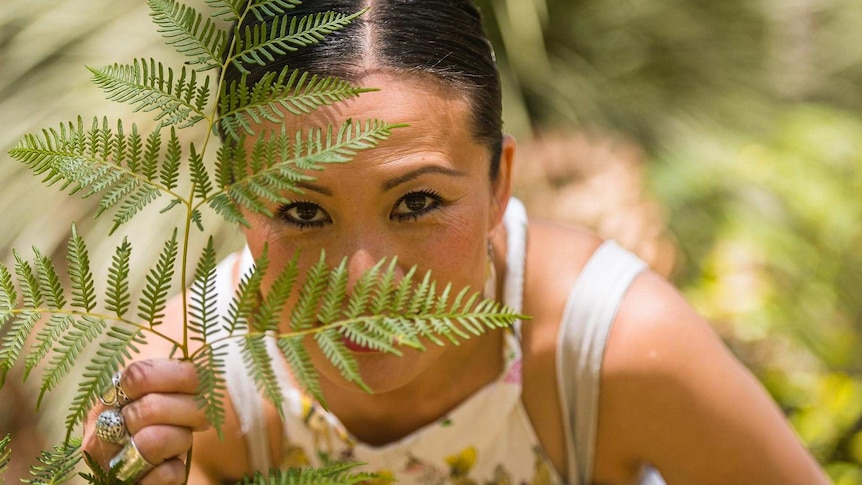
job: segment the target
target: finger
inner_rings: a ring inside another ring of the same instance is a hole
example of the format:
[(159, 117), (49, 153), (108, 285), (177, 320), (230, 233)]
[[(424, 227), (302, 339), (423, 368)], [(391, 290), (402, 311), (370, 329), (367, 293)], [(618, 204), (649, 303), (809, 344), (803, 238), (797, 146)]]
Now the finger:
[(149, 463), (156, 466), (175, 457), (185, 455), (192, 445), (192, 432), (187, 428), (178, 426), (162, 425), (154, 425), (142, 429), (133, 435), (134, 442), (142, 457)]
[(147, 394), (124, 407), (122, 413), (129, 433), (133, 435), (142, 429), (152, 425), (160, 424), (178, 426), (189, 428), (194, 431), (203, 431), (211, 427), (206, 417), (205, 411), (198, 403), (194, 397), (187, 394)]
[(185, 466), (182, 460), (176, 457), (162, 463), (154, 468), (141, 479), (139, 483), (142, 485), (171, 485), (184, 483), (185, 479)]
[(122, 445), (108, 442), (99, 438), (95, 429), (95, 424), (97, 419), (100, 414), (110, 408), (106, 406), (98, 404), (89, 411), (84, 423), (85, 428), (84, 437), (82, 444), (82, 450), (90, 454), (93, 459), (102, 466), (103, 470), (107, 468), (109, 460), (121, 450)]
[(193, 363), (169, 359), (151, 359), (134, 362), (123, 370), (120, 385), (127, 395), (133, 400), (151, 393), (172, 393), (195, 394), (198, 387), (197, 374)]

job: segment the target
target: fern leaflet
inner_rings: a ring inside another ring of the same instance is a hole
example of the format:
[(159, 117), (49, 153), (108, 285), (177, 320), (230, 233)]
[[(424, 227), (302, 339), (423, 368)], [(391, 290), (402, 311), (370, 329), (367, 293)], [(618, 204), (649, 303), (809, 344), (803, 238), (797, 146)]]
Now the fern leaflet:
[(250, 269), (242, 278), (229, 307), (224, 328), (229, 335), (233, 335), (237, 332), (247, 330), (250, 318), (254, 309), (258, 302), (258, 297), (262, 280), (269, 265), (269, 260), (265, 250), (263, 255), (255, 261), (255, 266)]
[(317, 468), (303, 467), (294, 467), (286, 470), (272, 469), (266, 474), (257, 471), (252, 477), (245, 477), (240, 485), (356, 485), (366, 483), (378, 483), (382, 477), (373, 473), (358, 473), (350, 471), (359, 464), (353, 463), (344, 464), (340, 463), (330, 463), (322, 467)]
[[(35, 325), (41, 318), (41, 312), (23, 312), (14, 316), (11, 323), (2, 339), (2, 346), (0, 346), (0, 387), (4, 384), (9, 370), (13, 368), (26, 342), (28, 335), (32, 332)], [(4, 315), (12, 316), (8, 313)]]
[(271, 22), (264, 22), (251, 26), (246, 26), (243, 32), (238, 32), (235, 51), (231, 57), (231, 61), (236, 68), (245, 74), (249, 72), (245, 64), (265, 65), (277, 57), (296, 50), (302, 47), (320, 42), (325, 36), (345, 27), (358, 17), (363, 14), (365, 10), (351, 14), (328, 12), (308, 15), (301, 18), (286, 16), (273, 18)]
[(5, 310), (11, 310), (17, 306), (18, 294), (13, 282), (12, 274), (4, 264), (0, 263), (0, 311)]
[(158, 261), (155, 267), (151, 269), (146, 278), (146, 284), (143, 290), (141, 299), (138, 306), (138, 317), (147, 322), (153, 327), (161, 324), (164, 317), (164, 311), (168, 294), (174, 274), (178, 248), (177, 236), (179, 231), (175, 228), (170, 239), (165, 242)]
[(281, 386), (273, 368), (273, 360), (267, 349), (267, 336), (259, 334), (250, 334), (243, 339), (242, 354), (244, 362), (258, 389), (275, 407), (282, 419), (284, 419), (281, 402), (282, 402)]
[(202, 154), (196, 151), (194, 144), (190, 144), (190, 155), (189, 159), (190, 165), (190, 174), (194, 187), (195, 193), (200, 199), (205, 200), (213, 190), (213, 186), (208, 172), (204, 164)]
[(64, 307), (66, 303), (64, 291), (55, 267), (51, 259), (42, 255), (34, 246), (35, 260), (41, 291), (45, 297), (47, 305), (52, 309), (59, 309)]
[(190, 289), (190, 297), (188, 329), (192, 335), (191, 339), (206, 344), (211, 334), (216, 330), (218, 321), (217, 308), (216, 265), (216, 255), (212, 236), (210, 236), (195, 270), (195, 279)]
[(86, 312), (90, 312), (96, 305), (96, 301), (93, 277), (90, 268), (89, 254), (85, 242), (78, 234), (75, 224), (72, 227), (72, 235), (68, 243), (67, 259), (69, 263), (69, 267), (68, 271), (71, 282), (72, 290), (72, 307), (82, 308)]
[(194, 356), (192, 360), (196, 369), (199, 383), (197, 391), (197, 398), (202, 405), (208, 420), (212, 424), (220, 439), (222, 439), (222, 426), (225, 420), (225, 412), (224, 404), (226, 397), (226, 385), (224, 377), (225, 369), (226, 343), (204, 346), (201, 351)]
[(118, 319), (121, 319), (131, 304), (130, 300), (129, 285), (128, 279), (129, 275), (129, 264), (132, 248), (127, 238), (124, 238), (121, 244), (116, 248), (108, 274), (106, 295), (105, 299), (106, 309), (115, 313)]
[(205, 0), (206, 4), (216, 11), (210, 15), (215, 18), (222, 17), (225, 21), (230, 22), (237, 20), (243, 16), (244, 8), (249, 2), (246, 0)]
[(3, 476), (4, 476), (8, 468), (8, 466), (11, 460), (11, 449), (9, 446), (11, 439), (11, 435), (7, 434), (4, 438), (0, 439), (0, 485), (4, 482)]
[(303, 336), (286, 335), (279, 337), (277, 344), (297, 381), (305, 392), (311, 395), (325, 407), (326, 402), (321, 389), (317, 372), (313, 365), (305, 345)]
[(54, 346), (59, 338), (67, 331), (74, 322), (74, 318), (70, 315), (56, 314), (52, 314), (48, 322), (44, 324), (37, 334), (36, 339), (38, 343), (34, 347), (27, 356), (25, 363), (25, 371), (24, 376), (26, 380), (30, 373), (44, 359)]
[(285, 67), (280, 71), (268, 72), (251, 87), (246, 85), (247, 81), (244, 75), (237, 84), (224, 85), (220, 98), (220, 116), (217, 121), (225, 133), (235, 133), (240, 127), (248, 135), (252, 134), (251, 123), (260, 123), (264, 121), (281, 122), (288, 113), (295, 115), (307, 114), (320, 107), (344, 101), (369, 91), (368, 88), (355, 87), (351, 83), (332, 77), (319, 77)]
[(152, 59), (136, 60), (130, 65), (116, 64), (98, 69), (87, 67), (93, 76), (93, 83), (106, 93), (109, 100), (132, 105), (135, 112), (140, 111), (146, 112), (159, 111), (154, 119), (165, 125), (178, 125), (181, 129), (192, 126), (206, 117), (205, 112), (210, 93), (210, 78), (205, 75), (202, 85), (198, 80), (196, 72), (182, 67), (177, 77), (171, 67), (166, 68)]
[(221, 66), (221, 54), (227, 38), (226, 32), (218, 27), (212, 20), (206, 19), (193, 8), (172, 0), (149, 0), (148, 4), (152, 11), (153, 20), (161, 28), (157, 31), (167, 39), (167, 44), (173, 46), (178, 52), (192, 58), (188, 63), (192, 65), (203, 65), (199, 70), (206, 70)]
[(39, 396), (37, 400), (37, 409), (44, 395), (55, 388), (56, 386), (68, 372), (84, 349), (95, 340), (104, 332), (106, 325), (104, 320), (89, 316), (85, 316), (72, 322), (72, 328), (60, 339), (49, 364), (44, 372)]
[(81, 459), (81, 455), (79, 451), (81, 444), (81, 438), (73, 438), (61, 444), (55, 445), (51, 452), (42, 452), (39, 458), (40, 463), (32, 466), (29, 473), (34, 477), (30, 479), (21, 479), (22, 483), (42, 485), (51, 485), (64, 482), (70, 480), (74, 475), (74, 470)]
[(311, 328), (316, 322), (316, 312), (321, 296), (326, 288), (328, 277), (328, 270), (325, 260), (325, 253), (321, 250), (321, 256), (317, 263), (305, 272), (305, 281), (301, 289), (298, 301), (292, 310), (290, 321), (292, 330), (299, 331)]
[(266, 16), (284, 15), (288, 10), (292, 9), (297, 5), (301, 4), (301, 0), (256, 0), (250, 3), (249, 8), (250, 12), (254, 14), (258, 21), (263, 21)]
[(254, 314), (251, 324), (254, 329), (260, 332), (277, 331), (280, 323), (283, 310), (292, 291), (298, 275), (298, 252), (293, 258), (282, 270), (267, 292), (266, 296)]
[(358, 363), (346, 346), (340, 332), (336, 329), (330, 327), (322, 329), (314, 334), (314, 340), (329, 362), (333, 364), (341, 373), (346, 380), (357, 385), (363, 390), (367, 392), (372, 392), (370, 388), (364, 383), (359, 372)]

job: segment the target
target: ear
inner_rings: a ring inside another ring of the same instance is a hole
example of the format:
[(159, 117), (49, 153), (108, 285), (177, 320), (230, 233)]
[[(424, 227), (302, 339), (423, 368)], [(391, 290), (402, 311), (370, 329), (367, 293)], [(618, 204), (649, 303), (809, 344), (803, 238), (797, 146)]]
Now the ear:
[(516, 148), (515, 139), (509, 135), (504, 135), (502, 142), (502, 148), (499, 163), (499, 170), (496, 178), (492, 183), (492, 206), (489, 215), (489, 230), (493, 232), (501, 222), (510, 198), (512, 190), (512, 177)]

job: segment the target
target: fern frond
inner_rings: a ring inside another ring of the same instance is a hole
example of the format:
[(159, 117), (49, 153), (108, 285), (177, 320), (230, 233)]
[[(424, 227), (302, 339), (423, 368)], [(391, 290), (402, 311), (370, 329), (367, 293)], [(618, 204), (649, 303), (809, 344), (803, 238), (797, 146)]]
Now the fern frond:
[(170, 137), (168, 143), (166, 155), (160, 171), (161, 182), (169, 191), (176, 187), (177, 183), (182, 156), (182, 146), (176, 134), (176, 130), (172, 126)]
[[(102, 319), (89, 316), (85, 316), (80, 319), (73, 320), (72, 327), (59, 341), (55, 348), (51, 360), (43, 373), (40, 394), (37, 400), (37, 408), (46, 393), (54, 389), (71, 368), (85, 349), (103, 333), (107, 325)], [(86, 410), (81, 410), (82, 418)]]
[(243, 360), (256, 385), (257, 389), (264, 395), (267, 400), (273, 404), (283, 419), (281, 386), (273, 368), (273, 359), (267, 349), (267, 337), (260, 334), (249, 334), (243, 339), (242, 352)]
[(190, 166), (190, 176), (194, 186), (195, 194), (202, 200), (206, 199), (213, 190), (213, 186), (208, 172), (204, 164), (202, 153), (197, 152), (194, 144), (190, 144), (190, 154), (189, 158)]
[(347, 292), (348, 280), (347, 259), (343, 258), (338, 266), (329, 271), (329, 275), (326, 289), (323, 296), (317, 316), (317, 319), (320, 323), (325, 325), (337, 320), (341, 313), (341, 305), (345, 298)]
[(305, 274), (305, 281), (301, 289), (298, 301), (292, 310), (290, 319), (292, 331), (300, 331), (310, 328), (316, 324), (316, 314), (320, 299), (327, 285), (328, 276), (328, 268), (325, 262), (325, 253), (321, 250), (321, 255), (317, 263), (308, 270)]
[[(41, 312), (23, 312), (16, 315), (12, 318), (0, 345), (0, 388), (4, 384), (8, 373), (14, 366), (26, 342), (36, 323), (41, 319)], [(12, 315), (7, 313), (1, 318), (8, 318)]]
[(297, 181), (314, 180), (310, 175), (304, 174), (302, 170), (320, 170), (327, 164), (348, 162), (358, 151), (371, 148), (391, 135), (391, 130), (399, 125), (392, 125), (376, 120), (366, 121), (364, 125), (347, 120), (336, 134), (330, 125), (325, 136), (320, 129), (309, 130), (305, 139), (299, 138), (292, 144), (283, 137), (276, 137), (272, 140), (262, 138), (257, 141), (251, 155), (251, 170), (242, 171), (221, 167), (220, 171), (233, 173), (237, 179), (223, 189), (228, 197), (213, 197), (209, 205), (221, 214), (231, 214), (234, 209), (232, 203), (268, 217), (273, 216), (264, 202), (283, 203), (288, 200), (284, 194), (288, 191), (297, 191)]
[(226, 412), (224, 406), (226, 391), (226, 383), (224, 378), (225, 368), (226, 345), (222, 343), (214, 346), (206, 346), (194, 356), (193, 361), (197, 372), (198, 380), (197, 399), (204, 409), (207, 419), (213, 426), (221, 441), (222, 437), (222, 426), (225, 420)]
[(39, 458), (40, 463), (32, 466), (29, 473), (34, 477), (30, 479), (21, 479), (22, 483), (42, 485), (52, 485), (65, 482), (71, 479), (75, 474), (75, 468), (81, 459), (80, 449), (81, 443), (81, 439), (76, 437), (54, 446), (52, 450), (48, 452), (42, 452)]
[(155, 267), (151, 269), (146, 278), (147, 282), (143, 290), (141, 299), (138, 306), (138, 317), (153, 327), (161, 324), (164, 317), (164, 311), (168, 294), (174, 274), (178, 248), (178, 232), (175, 228), (170, 239), (165, 242), (158, 261)]
[(305, 393), (313, 396), (316, 401), (320, 403), (325, 407), (326, 402), (321, 389), (317, 372), (306, 349), (303, 336), (287, 335), (283, 335), (278, 338), (277, 344), (298, 383)]
[(229, 306), (224, 328), (230, 336), (238, 332), (247, 330), (252, 313), (258, 302), (258, 297), (263, 277), (269, 266), (269, 258), (265, 249), (261, 257), (255, 260), (255, 264), (241, 279), (234, 296)]
[(314, 334), (314, 340), (329, 362), (333, 364), (341, 373), (347, 382), (355, 383), (359, 387), (367, 392), (371, 392), (371, 389), (365, 384), (360, 375), (358, 363), (355, 358), (345, 344), (342, 334), (335, 328), (323, 328)]
[(302, 3), (300, 0), (257, 0), (253, 2), (250, 2), (249, 11), (254, 14), (258, 21), (263, 21), (265, 16), (272, 17), (278, 15), (284, 15), (289, 10)]
[(210, 335), (215, 331), (218, 322), (217, 313), (217, 305), (216, 268), (217, 264), (213, 238), (210, 236), (196, 267), (194, 281), (191, 286), (190, 291), (189, 318), (188, 325), (192, 340), (207, 344)]
[(354, 463), (330, 463), (321, 467), (294, 467), (286, 470), (272, 469), (266, 474), (257, 471), (252, 477), (245, 477), (240, 485), (356, 485), (366, 483), (377, 483), (381, 477), (377, 474), (361, 472), (359, 473), (350, 471), (360, 464)]
[(279, 72), (268, 72), (252, 86), (247, 86), (246, 76), (242, 77), (238, 83), (224, 84), (220, 98), (220, 115), (217, 121), (225, 133), (236, 133), (241, 130), (248, 135), (253, 135), (252, 124), (267, 121), (277, 123), (282, 121), (288, 113), (295, 115), (307, 114), (321, 107), (348, 100), (370, 90), (366, 88), (357, 87), (346, 81), (333, 77), (320, 77), (286, 67)]
[(267, 292), (266, 296), (254, 314), (251, 324), (254, 329), (259, 332), (277, 331), (287, 301), (294, 287), (299, 272), (298, 263), (298, 252), (284, 267)]
[(41, 363), (54, 346), (59, 338), (67, 331), (74, 322), (74, 318), (70, 315), (56, 314), (52, 314), (49, 320), (39, 330), (36, 336), (37, 343), (27, 356), (25, 363), (25, 368), (24, 377), (26, 379), (34, 368)]
[(274, 17), (270, 23), (262, 22), (252, 26), (246, 26), (243, 32), (238, 32), (236, 39), (236, 48), (231, 57), (231, 61), (236, 68), (244, 73), (249, 72), (245, 64), (265, 65), (279, 56), (306, 46), (320, 42), (325, 36), (345, 27), (358, 17), (363, 14), (365, 10), (351, 14), (329, 12), (307, 15), (300, 18), (293, 16)]
[(48, 306), (53, 309), (59, 309), (64, 307), (66, 303), (64, 292), (61, 282), (55, 267), (51, 259), (41, 254), (38, 249), (34, 247), (33, 250), (35, 254), (35, 261), (37, 272), (42, 294), (44, 295)]
[(11, 449), (9, 445), (11, 441), (11, 435), (7, 434), (4, 438), (0, 439), (0, 484), (2, 484), (4, 480), (3, 478), (8, 468), (8, 466), (11, 460)]
[(79, 236), (75, 225), (73, 223), (72, 230), (72, 235), (68, 243), (67, 259), (69, 263), (68, 275), (71, 281), (72, 293), (73, 298), (71, 303), (73, 307), (81, 308), (86, 312), (90, 312), (96, 305), (96, 301), (93, 277), (90, 269), (89, 252), (83, 239)]
[(188, 63), (192, 65), (203, 65), (199, 70), (206, 70), (221, 66), (221, 54), (226, 42), (227, 34), (208, 18), (204, 19), (203, 15), (194, 9), (173, 0), (148, 0), (148, 4), (152, 11), (153, 20), (161, 28), (157, 31), (167, 39), (167, 44), (173, 46), (178, 52), (192, 58)]
[(91, 485), (131, 485), (133, 479), (125, 480), (121, 480), (116, 477), (119, 468), (103, 470), (102, 465), (84, 450), (83, 455), (84, 461), (90, 473), (82, 472), (78, 475)]
[(116, 64), (98, 69), (87, 67), (93, 76), (92, 80), (94, 84), (105, 92), (108, 100), (130, 104), (136, 112), (158, 112), (154, 119), (164, 125), (177, 125), (181, 128), (192, 126), (206, 117), (205, 111), (210, 93), (210, 78), (206, 75), (201, 84), (195, 71), (182, 67), (177, 77), (172, 67), (166, 67), (152, 59), (135, 60), (131, 65)]
[(11, 310), (17, 306), (18, 294), (13, 282), (12, 274), (6, 266), (2, 263), (0, 263), (0, 310)]
[(221, 18), (227, 22), (233, 22), (242, 17), (244, 10), (244, 6), (250, 3), (246, 0), (205, 0), (206, 4), (211, 8), (217, 10), (210, 15), (214, 18)]
[(171, 187), (160, 186), (155, 178), (161, 151), (161, 138), (158, 131), (149, 134), (145, 148), (135, 125), (130, 136), (124, 134), (122, 123), (118, 122), (116, 132), (109, 127), (106, 118), (101, 123), (95, 118), (89, 130), (85, 129), (82, 118), (78, 118), (77, 123), (61, 124), (59, 129), (43, 130), (41, 135), (27, 135), (9, 152), (11, 156), (25, 164), (36, 175), (44, 175), (43, 182), (48, 185), (61, 184), (61, 190), (69, 189), (70, 194), (81, 192), (84, 199), (103, 192), (97, 217), (128, 198), (136, 199), (124, 207), (124, 214), (115, 218), (115, 222), (122, 223), (142, 206), (147, 204), (162, 193), (171, 193)]
[[(105, 338), (100, 344), (96, 355), (86, 367), (65, 420), (67, 437), (72, 433), (77, 425), (82, 422), (87, 412), (95, 403), (99, 395), (111, 382), (111, 376), (131, 358), (131, 352), (138, 352), (136, 344), (145, 345), (146, 341), (140, 329), (114, 326), (108, 330)], [(84, 317), (84, 321), (90, 326), (97, 327), (90, 332), (102, 333), (106, 326), (105, 322), (92, 318)], [(39, 397), (40, 401), (44, 393), (44, 389)]]
[(17, 250), (13, 249), (12, 252), (16, 262), (16, 273), (18, 278), (18, 282), (23, 294), (23, 303), (25, 308), (38, 308), (42, 305), (43, 299), (42, 292), (37, 277), (36, 277), (30, 264), (21, 257)]
[(345, 313), (345, 319), (351, 319), (357, 317), (366, 310), (368, 302), (378, 278), (380, 269), (386, 260), (381, 260), (371, 268), (362, 274), (356, 282), (351, 293), (347, 311)]
[(124, 238), (122, 242), (115, 250), (111, 266), (108, 271), (107, 286), (105, 299), (106, 309), (114, 312), (120, 320), (131, 305), (129, 289), (129, 265), (132, 247), (127, 238)]

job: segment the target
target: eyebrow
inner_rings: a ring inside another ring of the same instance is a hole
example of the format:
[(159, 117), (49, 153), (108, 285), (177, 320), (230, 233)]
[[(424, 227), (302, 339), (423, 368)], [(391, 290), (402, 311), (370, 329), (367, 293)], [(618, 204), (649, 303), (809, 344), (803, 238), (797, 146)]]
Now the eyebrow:
[(397, 186), (411, 181), (423, 175), (431, 173), (443, 174), (449, 176), (460, 177), (466, 175), (463, 172), (450, 168), (437, 165), (426, 165), (402, 175), (389, 179), (382, 184), (382, 189), (385, 191), (391, 190)]
[(331, 197), (333, 194), (331, 190), (327, 188), (307, 182), (296, 182), (295, 187), (316, 192)]

